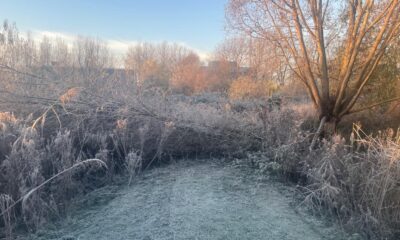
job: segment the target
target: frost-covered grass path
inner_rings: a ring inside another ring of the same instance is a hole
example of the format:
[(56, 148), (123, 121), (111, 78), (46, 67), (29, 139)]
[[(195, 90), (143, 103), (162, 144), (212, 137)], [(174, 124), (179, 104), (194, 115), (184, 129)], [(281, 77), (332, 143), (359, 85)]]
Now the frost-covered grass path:
[(92, 239), (105, 240), (142, 239), (146, 240), (155, 239), (284, 239), (338, 239), (337, 229), (325, 227), (323, 223), (310, 216), (299, 214), (292, 205), (293, 200), (286, 194), (277, 189), (276, 183), (267, 183), (263, 181), (257, 181), (255, 175), (227, 164), (220, 164), (213, 160), (203, 162), (182, 162), (151, 170), (135, 180), (130, 187), (107, 187), (96, 192), (87, 197), (73, 213), (57, 227), (40, 231), (33, 239)]

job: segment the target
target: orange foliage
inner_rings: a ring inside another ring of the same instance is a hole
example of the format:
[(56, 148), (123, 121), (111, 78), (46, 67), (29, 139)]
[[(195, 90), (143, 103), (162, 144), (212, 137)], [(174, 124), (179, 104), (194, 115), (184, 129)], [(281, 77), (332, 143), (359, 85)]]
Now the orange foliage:
[(190, 54), (185, 58), (178, 63), (173, 72), (171, 80), (170, 85), (174, 90), (177, 90), (187, 94), (197, 93), (203, 91), (207, 86), (206, 79), (204, 71), (201, 66), (200, 58), (195, 54)]

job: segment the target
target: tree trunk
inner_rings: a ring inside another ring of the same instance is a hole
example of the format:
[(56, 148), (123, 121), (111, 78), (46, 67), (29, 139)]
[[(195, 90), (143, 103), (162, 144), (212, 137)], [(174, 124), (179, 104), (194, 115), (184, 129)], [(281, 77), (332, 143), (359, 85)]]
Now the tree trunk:
[(309, 149), (311, 151), (313, 150), (316, 144), (318, 139), (323, 138), (329, 138), (334, 135), (337, 131), (337, 126), (340, 120), (337, 118), (336, 118), (333, 117), (329, 118), (325, 116), (321, 118), (320, 124), (317, 131), (314, 136)]
[(324, 124), (320, 136), (325, 137), (329, 137), (336, 133), (337, 131), (337, 126), (340, 121), (340, 117), (337, 116), (334, 111), (335, 101), (336, 99), (327, 98), (323, 98), (322, 101), (323, 104), (321, 104), (320, 109), (319, 108), (321, 123), (323, 118), (325, 118)]
[(331, 118), (325, 122), (321, 136), (322, 136), (326, 138), (331, 136), (337, 133), (337, 126), (339, 122), (339, 120), (335, 118)]

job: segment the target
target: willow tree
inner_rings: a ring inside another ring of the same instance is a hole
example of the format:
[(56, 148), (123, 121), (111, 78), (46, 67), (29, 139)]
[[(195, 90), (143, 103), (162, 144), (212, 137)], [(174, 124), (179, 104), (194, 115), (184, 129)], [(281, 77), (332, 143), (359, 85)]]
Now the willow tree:
[(399, 98), (385, 99), (370, 106), (361, 106), (357, 104), (364, 89), (377, 68), (388, 47), (399, 37), (400, 19), (400, 5), (399, 0), (346, 0), (340, 1), (318, 0), (230, 0), (227, 6), (227, 18), (230, 26), (239, 32), (247, 34), (252, 37), (259, 38), (269, 41), (278, 49), (297, 79), (304, 84), (314, 105), (319, 113), (321, 121), (334, 128), (345, 115), (374, 106), (392, 101), (399, 100)]

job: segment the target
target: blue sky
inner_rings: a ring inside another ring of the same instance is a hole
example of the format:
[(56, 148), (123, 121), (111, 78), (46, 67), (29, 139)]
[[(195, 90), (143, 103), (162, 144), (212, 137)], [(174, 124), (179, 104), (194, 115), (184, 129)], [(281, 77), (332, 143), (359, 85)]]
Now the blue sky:
[(220, 41), (224, 40), (224, 8), (227, 0), (107, 0), (32, 0), (10, 0), (1, 2), (0, 13), (1, 19), (7, 19), (12, 22), (16, 22), (21, 32), (32, 31), (35, 35), (43, 32), (70, 35), (82, 35), (96, 37), (106, 40), (126, 42), (145, 41), (159, 42), (163, 41), (180, 42), (200, 51), (211, 52)]

